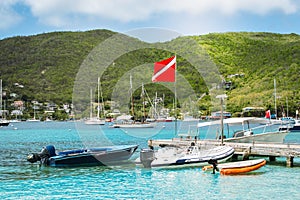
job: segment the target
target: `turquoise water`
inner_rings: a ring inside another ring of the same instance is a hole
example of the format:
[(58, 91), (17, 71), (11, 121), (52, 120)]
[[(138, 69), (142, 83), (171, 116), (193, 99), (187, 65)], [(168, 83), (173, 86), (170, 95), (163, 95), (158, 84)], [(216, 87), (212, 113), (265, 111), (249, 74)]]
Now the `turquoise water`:
[[(126, 165), (105, 167), (101, 166), (69, 168), (56, 168), (40, 166), (26, 162), (27, 153), (39, 152), (44, 145), (53, 144), (58, 151), (62, 150), (78, 148), (86, 146), (121, 144), (140, 144), (139, 149), (147, 147), (147, 138), (172, 138), (174, 134), (174, 124), (170, 123), (162, 124), (154, 130), (143, 130), (143, 132), (130, 132), (119, 129), (113, 129), (106, 126), (100, 128), (96, 126), (87, 126), (81, 123), (67, 122), (20, 122), (8, 127), (0, 128), (1, 139), (0, 144), (1, 151), (0, 158), (0, 195), (2, 199), (184, 199), (300, 199), (300, 192), (299, 188), (300, 182), (300, 159), (295, 159), (296, 167), (292, 168), (285, 167), (285, 158), (277, 159), (277, 163), (270, 163), (256, 171), (245, 175), (225, 176), (204, 172), (199, 168), (161, 169), (145, 169), (132, 163)], [(285, 140), (290, 143), (300, 143), (300, 133), (290, 133)], [(139, 156), (139, 150), (133, 155), (132, 160)], [(200, 137), (209, 137), (205, 131)]]

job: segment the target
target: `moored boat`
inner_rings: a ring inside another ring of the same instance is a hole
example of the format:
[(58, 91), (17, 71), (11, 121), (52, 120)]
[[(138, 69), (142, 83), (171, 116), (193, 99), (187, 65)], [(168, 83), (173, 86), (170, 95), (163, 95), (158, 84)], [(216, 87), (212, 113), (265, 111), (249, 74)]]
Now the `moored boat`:
[(117, 118), (113, 123), (111, 126), (113, 128), (153, 128), (155, 127), (155, 123), (144, 122), (134, 121), (134, 117), (130, 115), (124, 115), (117, 117)]
[(123, 145), (107, 147), (103, 147), (82, 149), (78, 149), (63, 151), (56, 154), (55, 146), (51, 145), (47, 145), (49, 146), (44, 147), (40, 153), (32, 153), (28, 155), (27, 160), (32, 163), (39, 161), (44, 165), (56, 167), (75, 166), (79, 166), (100, 165), (105, 166), (113, 164), (119, 164), (122, 162), (126, 161), (131, 157), (138, 147), (138, 145)]
[(281, 125), (279, 128), (280, 131), (285, 131), (287, 130), (293, 132), (300, 132), (300, 120), (295, 120), (295, 122), (296, 123), (292, 124)]
[(2, 93), (3, 95), (2, 90), (2, 79), (0, 79), (0, 112), (1, 116), (0, 123), (0, 127), (4, 126), (8, 126), (9, 125), (9, 121), (4, 118), (5, 114), (5, 113), (2, 107)]
[(234, 162), (231, 162), (219, 164), (214, 164), (206, 166), (203, 167), (202, 170), (205, 171), (215, 170), (221, 174), (222, 175), (233, 175), (245, 173), (250, 172), (256, 170), (260, 168), (266, 164), (266, 160), (264, 159), (256, 159), (254, 160), (250, 160)]
[(123, 122), (118, 122), (114, 123), (111, 127), (116, 128), (153, 128), (155, 127), (155, 123), (142, 122), (126, 121), (121, 121)]
[(0, 119), (0, 127), (4, 126), (8, 126), (10, 122), (9, 121), (4, 119)]
[[(100, 79), (98, 76), (98, 81), (97, 86), (98, 84), (97, 97), (97, 117), (93, 117), (93, 101), (92, 88), (90, 91), (90, 115), (89, 119), (85, 120), (85, 124), (88, 125), (105, 125), (106, 121), (104, 118), (100, 118)], [(102, 91), (101, 93), (102, 103), (104, 104), (103, 98), (102, 95)], [(102, 106), (103, 113), (104, 115), (104, 106)]]
[[(249, 117), (243, 118), (229, 118), (224, 120), (224, 126), (227, 126), (227, 134), (224, 134), (223, 138), (225, 142), (236, 142), (247, 143), (260, 142), (283, 143), (284, 139), (289, 132), (288, 130), (278, 130), (278, 127), (271, 124), (255, 125), (256, 124), (261, 124), (265, 119)], [(220, 121), (213, 121), (211, 122), (206, 122), (202, 123), (202, 122), (198, 123), (198, 129), (206, 126), (211, 126), (220, 125)], [(216, 133), (220, 129), (216, 126)], [(220, 134), (217, 138), (218, 139), (222, 138)], [(237, 130), (233, 130), (233, 128), (240, 128)], [(251, 128), (250, 124), (255, 124)]]
[(233, 156), (234, 150), (232, 147), (224, 146), (219, 146), (203, 149), (200, 147), (193, 144), (187, 148), (179, 147), (164, 147), (155, 151), (151, 149), (142, 149), (140, 153), (140, 158), (135, 162), (143, 164), (144, 167), (149, 168), (149, 167), (154, 168), (159, 168), (166, 167), (168, 168), (194, 166), (205, 166), (210, 159), (214, 159), (220, 162), (224, 162)]
[(85, 119), (85, 124), (88, 125), (105, 125), (106, 122), (105, 119), (102, 119), (95, 117), (94, 118), (90, 118), (86, 120)]

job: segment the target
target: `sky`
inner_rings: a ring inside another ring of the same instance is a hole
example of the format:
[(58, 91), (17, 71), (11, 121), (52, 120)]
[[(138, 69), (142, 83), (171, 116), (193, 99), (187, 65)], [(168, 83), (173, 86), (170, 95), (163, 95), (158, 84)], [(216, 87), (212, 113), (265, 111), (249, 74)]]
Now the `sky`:
[(171, 30), (179, 33), (183, 35), (199, 35), (217, 32), (239, 32), (243, 31), (252, 32), (260, 32), (293, 33), (300, 34), (300, 0), (183, 0), (93, 0), (0, 0), (0, 39), (17, 36), (25, 36), (57, 31), (82, 31), (98, 29), (106, 29), (122, 33), (137, 29), (150, 28), (158, 28)]

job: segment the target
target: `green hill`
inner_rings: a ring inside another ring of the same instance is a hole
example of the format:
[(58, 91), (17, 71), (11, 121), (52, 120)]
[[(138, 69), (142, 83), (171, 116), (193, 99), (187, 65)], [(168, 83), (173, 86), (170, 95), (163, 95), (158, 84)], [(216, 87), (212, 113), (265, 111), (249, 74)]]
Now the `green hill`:
[[(20, 98), (26, 100), (53, 101), (57, 103), (62, 103), (71, 102), (71, 98), (74, 80), (80, 65), (89, 52), (100, 42), (114, 34), (113, 32), (105, 30), (95, 30), (97, 31), (79, 32), (56, 32), (25, 37), (16, 37), (5, 39), (0, 41), (0, 62), (1, 78), (3, 81), (3, 88), (11, 92), (15, 92), (21, 95)], [(14, 83), (18, 83), (24, 85), (22, 89), (14, 87)]]
[(273, 109), (274, 114), (274, 79), (276, 79), (277, 101), (278, 108), (282, 111), (282, 106), (286, 109), (286, 102), (288, 102), (290, 113), (295, 114), (295, 110), (299, 109), (300, 103), (300, 65), (300, 35), (292, 34), (254, 33), (226, 33), (224, 34), (211, 34), (199, 37), (203, 39), (200, 43), (204, 45), (219, 67), (222, 74), (226, 77), (231, 74), (245, 74), (244, 78), (237, 78), (227, 79), (233, 81), (233, 89), (228, 92), (229, 99), (228, 104), (228, 109), (234, 112), (240, 111), (241, 107), (252, 106), (260, 106)]
[[(231, 81), (232, 85), (226, 92), (229, 97), (227, 101), (227, 110), (233, 112), (240, 112), (243, 107), (250, 106), (257, 106), (274, 109), (274, 81), (276, 77), (277, 87), (278, 105), (280, 111), (282, 106), (286, 107), (286, 101), (289, 105), (290, 115), (300, 106), (299, 74), (300, 56), (300, 36), (295, 34), (253, 33), (242, 33), (216, 33), (198, 36), (189, 36), (178, 38), (170, 42), (156, 44), (172, 48), (176, 52), (178, 48), (186, 52), (190, 50), (192, 54), (202, 54), (203, 48), (209, 55), (211, 59), (216, 65), (221, 75), (227, 82)], [(56, 32), (24, 37), (16, 37), (0, 40), (0, 77), (3, 81), (3, 89), (9, 94), (14, 93), (18, 95), (15, 100), (20, 99), (26, 101), (37, 100), (43, 102), (47, 101), (59, 104), (72, 102), (72, 97), (74, 82), (79, 69), (84, 60), (93, 49), (104, 40), (116, 34), (107, 30), (95, 30), (84, 32)], [(107, 69), (101, 78), (105, 101), (111, 99), (111, 91), (123, 75), (136, 66), (161, 60), (172, 55), (172, 52), (155, 48), (145, 48), (130, 52), (117, 58)], [(205, 84), (205, 80), (193, 66), (185, 57), (178, 54), (177, 58), (178, 71), (191, 85), (198, 98), (205, 93), (209, 93), (209, 89)], [(171, 91), (164, 87), (149, 83), (145, 86), (152, 97), (157, 91), (160, 95), (165, 94), (167, 98), (165, 104), (171, 107), (173, 100)], [(198, 107), (205, 114), (211, 110), (210, 96), (206, 96), (198, 102)], [(190, 40), (196, 41), (200, 48), (192, 49), (187, 45)], [(135, 99), (140, 99), (140, 89), (135, 92)], [(147, 44), (134, 39), (129, 39), (141, 45)], [(24, 88), (16, 87), (15, 83), (22, 84)], [(227, 76), (237, 74), (241, 76)]]

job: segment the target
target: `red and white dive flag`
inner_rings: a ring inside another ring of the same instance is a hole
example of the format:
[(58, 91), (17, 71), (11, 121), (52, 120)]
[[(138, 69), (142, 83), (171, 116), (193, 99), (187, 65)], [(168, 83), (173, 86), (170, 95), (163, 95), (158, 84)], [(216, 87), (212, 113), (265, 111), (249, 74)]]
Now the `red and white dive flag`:
[(271, 119), (269, 118), (271, 118), (271, 114), (270, 110), (267, 110), (265, 113), (265, 118)]
[(154, 65), (154, 74), (152, 77), (152, 82), (175, 82), (176, 61), (176, 56), (173, 56), (169, 58), (158, 62), (155, 62)]

